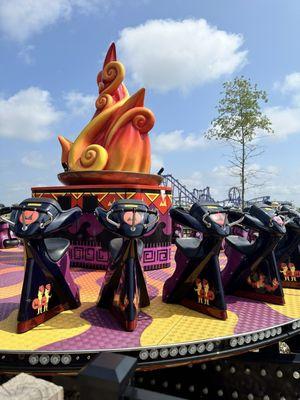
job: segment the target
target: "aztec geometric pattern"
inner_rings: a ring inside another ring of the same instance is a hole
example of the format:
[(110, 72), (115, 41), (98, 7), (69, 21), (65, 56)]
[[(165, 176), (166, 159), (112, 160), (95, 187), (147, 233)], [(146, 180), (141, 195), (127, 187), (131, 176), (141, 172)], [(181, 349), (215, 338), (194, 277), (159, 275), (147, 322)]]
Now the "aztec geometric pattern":
[(144, 201), (151, 208), (157, 208), (159, 213), (160, 221), (157, 229), (144, 238), (145, 249), (143, 255), (143, 265), (145, 270), (151, 270), (169, 267), (171, 262), (171, 235), (172, 229), (170, 217), (168, 213), (172, 204), (171, 188), (158, 186), (126, 185), (115, 184), (113, 185), (74, 186), (44, 187), (32, 188), (32, 193), (34, 197), (42, 197), (51, 198), (57, 201), (63, 209), (68, 209), (72, 207), (78, 206), (83, 209), (84, 214), (79, 221), (70, 230), (69, 238), (71, 242), (70, 252), (71, 266), (99, 269), (106, 269), (108, 264), (108, 242), (113, 236), (107, 234), (103, 235), (103, 231), (93, 214), (95, 208), (99, 206), (105, 209), (109, 209), (113, 202), (122, 199), (135, 199)]

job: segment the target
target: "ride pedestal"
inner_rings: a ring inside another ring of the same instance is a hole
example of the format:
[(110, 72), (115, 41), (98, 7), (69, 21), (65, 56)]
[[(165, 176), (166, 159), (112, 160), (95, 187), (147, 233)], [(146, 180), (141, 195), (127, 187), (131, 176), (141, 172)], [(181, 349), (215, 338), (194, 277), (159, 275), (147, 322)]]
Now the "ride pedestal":
[(122, 199), (131, 199), (142, 200), (145, 204), (151, 208), (156, 208), (159, 213), (159, 222), (156, 230), (147, 235), (143, 238), (144, 248), (142, 260), (142, 264), (145, 270), (154, 270), (169, 267), (171, 264), (171, 240), (172, 228), (169, 213), (172, 203), (171, 188), (157, 185), (127, 184), (112, 184), (74, 185), (64, 186), (32, 187), (32, 195), (37, 198), (42, 197), (54, 199), (59, 203), (63, 210), (78, 206), (82, 209), (83, 213), (82, 217), (71, 227), (65, 236), (71, 241), (69, 253), (71, 266), (101, 269), (107, 269), (109, 262), (109, 252), (108, 247), (110, 240), (116, 237), (113, 233), (109, 232), (98, 223), (94, 214), (94, 210), (99, 206), (107, 210), (116, 201)]

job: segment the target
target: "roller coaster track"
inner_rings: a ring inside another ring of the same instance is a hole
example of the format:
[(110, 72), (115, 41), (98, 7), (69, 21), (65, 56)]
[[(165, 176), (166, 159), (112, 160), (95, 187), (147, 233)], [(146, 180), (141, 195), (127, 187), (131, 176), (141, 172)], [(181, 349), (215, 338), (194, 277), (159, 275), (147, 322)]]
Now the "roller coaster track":
[[(201, 201), (214, 201), (210, 193), (210, 187), (206, 187), (203, 189), (196, 189), (190, 190), (183, 184), (171, 174), (162, 175), (163, 179), (163, 186), (171, 186), (172, 189), (173, 205), (180, 206), (184, 208), (188, 208), (194, 203)], [(238, 188), (232, 186), (229, 190), (227, 199), (217, 202), (223, 205), (231, 205), (239, 207), (241, 204), (241, 198), (240, 193)], [(270, 196), (261, 196), (245, 201), (248, 206), (255, 203), (262, 202), (266, 202), (270, 200)]]
[(166, 186), (171, 186), (172, 190), (173, 204), (179, 206), (186, 208), (190, 207), (194, 203), (201, 201), (213, 201), (213, 200), (210, 194), (210, 188), (208, 187), (201, 189), (196, 189), (196, 188), (191, 191), (177, 179), (170, 174), (168, 175), (163, 175), (163, 184)]

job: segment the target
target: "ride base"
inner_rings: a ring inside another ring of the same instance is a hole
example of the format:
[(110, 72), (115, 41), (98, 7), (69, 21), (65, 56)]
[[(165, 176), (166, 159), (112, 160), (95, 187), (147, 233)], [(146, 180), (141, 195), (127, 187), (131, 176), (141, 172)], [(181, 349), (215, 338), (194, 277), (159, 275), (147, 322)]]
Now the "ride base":
[[(0, 371), (5, 372), (21, 370), (48, 373), (76, 372), (100, 352), (110, 351), (119, 352), (138, 357), (138, 368), (154, 368), (180, 363), (200, 362), (209, 359), (221, 358), (236, 353), (241, 353), (273, 343), (300, 333), (300, 292), (294, 289), (284, 289), (286, 301), (286, 305), (273, 305), (226, 295), (228, 310), (228, 319), (224, 322), (179, 305), (162, 303), (161, 294), (164, 281), (174, 272), (174, 266), (166, 269), (147, 271), (145, 275), (151, 300), (150, 306), (143, 308), (139, 315), (137, 329), (133, 332), (126, 332), (108, 310), (96, 308), (96, 302), (105, 272), (100, 270), (89, 270), (85, 268), (73, 268), (72, 272), (76, 284), (80, 287), (81, 303), (80, 308), (66, 311), (49, 320), (28, 332), (21, 334), (16, 333), (17, 315), (24, 272), (22, 251), (9, 249), (0, 251)], [(225, 256), (221, 254), (221, 265), (225, 263)]]
[(111, 239), (116, 237), (114, 234), (110, 233), (101, 226), (97, 221), (93, 213), (95, 209), (99, 206), (105, 209), (109, 208), (113, 202), (122, 199), (132, 199), (143, 200), (148, 206), (157, 208), (159, 212), (160, 221), (155, 231), (145, 236), (144, 240), (144, 247), (142, 263), (145, 270), (151, 270), (169, 267), (171, 264), (171, 220), (168, 213), (172, 204), (171, 188), (157, 185), (121, 184), (107, 184), (103, 185), (58, 186), (50, 187), (32, 187), (32, 193), (33, 197), (44, 197), (54, 199), (59, 203), (63, 210), (78, 206), (83, 210), (83, 215), (78, 222), (71, 227), (68, 238), (71, 242), (69, 253), (71, 262), (71, 266), (76, 267), (102, 269), (107, 270), (109, 259), (108, 245)]

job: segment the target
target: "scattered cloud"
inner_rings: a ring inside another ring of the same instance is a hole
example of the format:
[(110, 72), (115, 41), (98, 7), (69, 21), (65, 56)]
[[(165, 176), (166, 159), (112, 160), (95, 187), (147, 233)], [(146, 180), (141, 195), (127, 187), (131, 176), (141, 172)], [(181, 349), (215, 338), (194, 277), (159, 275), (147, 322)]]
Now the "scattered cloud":
[(21, 158), (21, 163), (26, 166), (29, 167), (36, 169), (44, 169), (49, 167), (49, 165), (45, 163), (45, 158), (43, 154), (41, 152), (37, 151), (31, 151), (27, 153)]
[(151, 159), (152, 157), (151, 164), (151, 170), (153, 173), (157, 173), (164, 165), (164, 162), (162, 158), (158, 155), (154, 153), (153, 152)]
[(91, 115), (95, 110), (95, 104), (96, 96), (94, 95), (85, 95), (79, 92), (74, 91), (70, 91), (72, 92), (67, 93), (63, 96), (65, 101), (66, 106), (71, 113), (78, 116)]
[(230, 74), (244, 66), (247, 61), (247, 50), (241, 50), (243, 43), (243, 35), (228, 33), (208, 24), (205, 19), (188, 19), (180, 21), (169, 20), (150, 20), (143, 24), (135, 27), (128, 27), (122, 30), (117, 44), (120, 51), (121, 57), (129, 71), (134, 82), (161, 91), (176, 89), (186, 91), (194, 87), (214, 80), (224, 75)]
[(288, 93), (297, 91), (298, 93), (300, 90), (300, 72), (295, 72), (290, 74), (286, 75), (282, 82), (279, 81), (275, 82), (274, 86), (277, 90), (278, 89), (284, 93)]
[(62, 113), (56, 110), (54, 106), (49, 92), (36, 87), (30, 87), (20, 91), (8, 98), (0, 97), (0, 137), (12, 138), (16, 138), (29, 141), (41, 141), (51, 137), (54, 123), (60, 120)]
[(112, 0), (24, 0), (11, 0), (7, 1), (3, 0), (0, 3), (0, 28), (3, 34), (13, 40), (19, 42), (23, 42), (35, 34), (39, 33), (49, 26), (56, 23), (61, 20), (66, 20), (70, 18), (72, 14), (77, 11), (85, 14), (89, 14), (101, 7), (101, 11), (108, 9)]
[(293, 72), (293, 73), (286, 75), (282, 81), (278, 81), (274, 83), (274, 88), (284, 94), (290, 96), (290, 105), (284, 106), (275, 106), (266, 108), (265, 112), (272, 122), (274, 131), (275, 133), (274, 138), (286, 138), (288, 135), (300, 133), (300, 72)]
[(202, 135), (197, 135), (193, 133), (185, 134), (183, 130), (175, 130), (170, 132), (157, 134), (152, 136), (152, 145), (156, 153), (166, 153), (174, 151), (183, 150), (191, 150), (204, 147), (208, 144)]
[(25, 64), (29, 65), (33, 65), (35, 60), (34, 61), (33, 53), (35, 49), (36, 48), (32, 45), (26, 45), (21, 48), (22, 49), (18, 52), (18, 56)]
[(273, 138), (286, 138), (288, 135), (300, 133), (300, 107), (291, 107), (275, 106), (273, 107), (269, 107), (264, 110), (266, 114), (272, 122), (272, 127), (274, 130), (275, 136), (272, 135)]

